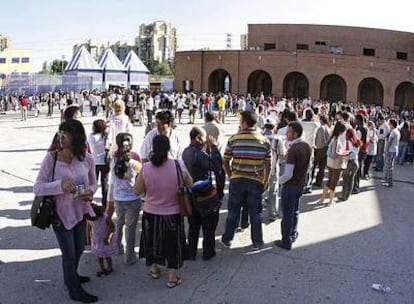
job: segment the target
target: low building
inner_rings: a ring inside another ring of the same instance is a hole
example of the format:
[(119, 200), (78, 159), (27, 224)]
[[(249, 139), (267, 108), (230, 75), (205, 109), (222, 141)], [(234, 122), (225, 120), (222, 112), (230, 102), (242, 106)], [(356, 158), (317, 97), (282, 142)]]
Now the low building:
[(10, 48), (6, 48), (2, 51), (0, 51), (0, 74), (10, 75), (11, 74), (27, 74), (32, 73), (32, 54), (31, 50), (16, 49)]
[(278, 97), (304, 98), (309, 96), (313, 99), (355, 101), (392, 107), (407, 108), (414, 108), (414, 80), (412, 75), (414, 66), (414, 33), (377, 29), (355, 27), (297, 24), (249, 24), (248, 29), (247, 50), (235, 51), (230, 50), (214, 51), (193, 51), (177, 52), (175, 59), (175, 90), (192, 90), (200, 92), (221, 92), (228, 91), (240, 94), (258, 94), (263, 91), (266, 96), (272, 94)]

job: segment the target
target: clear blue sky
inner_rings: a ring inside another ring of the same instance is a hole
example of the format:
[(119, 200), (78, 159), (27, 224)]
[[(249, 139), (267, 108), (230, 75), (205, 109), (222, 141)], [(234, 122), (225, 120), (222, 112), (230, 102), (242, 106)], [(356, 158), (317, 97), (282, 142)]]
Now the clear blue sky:
[(179, 50), (197, 49), (202, 47), (225, 48), (226, 33), (233, 33), (233, 48), (239, 48), (239, 35), (247, 32), (247, 23), (305, 23), (358, 26), (390, 29), (414, 32), (414, 23), (412, 19), (414, 8), (414, 0), (375, 1), (369, 0), (350, 0), (344, 1), (322, 0), (297, 0), (293, 1), (267, 0), (212, 0), (204, 1), (162, 0), (156, 1), (116, 0), (4, 0), (1, 7), (0, 22), (0, 35), (11, 36), (13, 47), (32, 49), (33, 53), (34, 70), (38, 71), (45, 60), (50, 61), (63, 55), (68, 59), (72, 56), (72, 44), (84, 42), (88, 39), (114, 42), (118, 40), (126, 40), (132, 43), (140, 24), (161, 20), (170, 22), (177, 27)]

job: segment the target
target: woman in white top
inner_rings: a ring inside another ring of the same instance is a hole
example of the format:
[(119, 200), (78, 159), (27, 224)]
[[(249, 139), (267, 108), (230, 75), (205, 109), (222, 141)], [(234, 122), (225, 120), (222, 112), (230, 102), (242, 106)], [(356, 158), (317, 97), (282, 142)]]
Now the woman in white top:
[(117, 242), (120, 253), (124, 252), (122, 243), (123, 231), (125, 225), (125, 239), (126, 243), (125, 256), (125, 264), (130, 265), (135, 264), (137, 260), (135, 253), (135, 244), (137, 224), (141, 206), (141, 196), (135, 194), (133, 189), (136, 178), (142, 167), (139, 155), (132, 151), (133, 138), (131, 134), (127, 133), (119, 133), (116, 138), (116, 143), (118, 148), (111, 163), (111, 167), (109, 181), (107, 213), (110, 220), (116, 210), (117, 218), (116, 228), (117, 238)]
[(375, 125), (372, 121), (369, 121), (367, 125), (368, 127), (367, 140), (369, 144), (368, 146), (367, 155), (364, 161), (363, 178), (368, 179), (369, 177), (369, 171), (372, 161), (372, 159), (376, 156), (378, 148), (378, 138), (377, 131)]
[(132, 127), (130, 123), (129, 118), (125, 113), (125, 103), (121, 99), (117, 99), (114, 104), (114, 113), (111, 117), (110, 120), (109, 133), (108, 138), (110, 147), (112, 152), (116, 150), (116, 136), (120, 133), (131, 133)]
[(182, 97), (178, 99), (176, 108), (178, 116), (179, 123), (181, 124), (181, 119), (184, 108), (185, 103), (185, 99), (184, 94)]
[(93, 131), (88, 137), (88, 142), (91, 154), (93, 155), (95, 163), (96, 177), (98, 180), (100, 175), (101, 190), (102, 196), (102, 204), (105, 209), (107, 201), (108, 181), (109, 165), (107, 162), (107, 153), (109, 153), (106, 146), (107, 136), (106, 130), (107, 126), (105, 120), (99, 119), (94, 121), (92, 127)]
[(325, 200), (329, 194), (329, 201), (327, 204), (328, 206), (332, 205), (335, 194), (335, 189), (341, 176), (342, 171), (347, 168), (349, 150), (346, 150), (345, 144), (339, 138), (344, 134), (346, 130), (346, 126), (342, 122), (338, 121), (335, 125), (328, 147), (327, 152), (328, 181), (326, 183), (324, 187), (322, 196), (319, 202), (319, 204), (323, 205)]

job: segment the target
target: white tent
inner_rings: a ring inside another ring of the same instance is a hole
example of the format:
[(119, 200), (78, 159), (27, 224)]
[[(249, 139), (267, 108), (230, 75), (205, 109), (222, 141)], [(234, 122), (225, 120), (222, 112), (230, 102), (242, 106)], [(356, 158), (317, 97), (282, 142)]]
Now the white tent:
[(150, 72), (148, 69), (132, 49), (126, 57), (123, 62), (123, 64), (127, 70), (128, 76), (128, 87), (149, 88), (149, 76)]
[(65, 75), (72, 75), (86, 77), (92, 77), (92, 81), (93, 87), (100, 87), (102, 83), (102, 69), (96, 62), (86, 48), (83, 45), (75, 54), (67, 66), (64, 71)]
[(126, 87), (127, 83), (127, 70), (125, 67), (109, 47), (104, 53), (99, 61), (99, 65), (103, 71), (103, 88), (107, 88), (111, 85), (123, 86)]

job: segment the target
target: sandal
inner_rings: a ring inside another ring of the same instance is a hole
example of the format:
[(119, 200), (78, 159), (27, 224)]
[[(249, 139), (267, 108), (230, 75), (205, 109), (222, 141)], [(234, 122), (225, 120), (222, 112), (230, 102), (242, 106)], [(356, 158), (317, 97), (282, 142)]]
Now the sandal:
[(177, 276), (175, 281), (168, 281), (167, 283), (167, 287), (169, 288), (173, 288), (181, 284), (182, 283), (182, 279), (181, 278)]
[(161, 274), (161, 270), (159, 269), (155, 270), (157, 271), (150, 270), (150, 273), (149, 274), (151, 275), (152, 279), (157, 279), (159, 278)]

